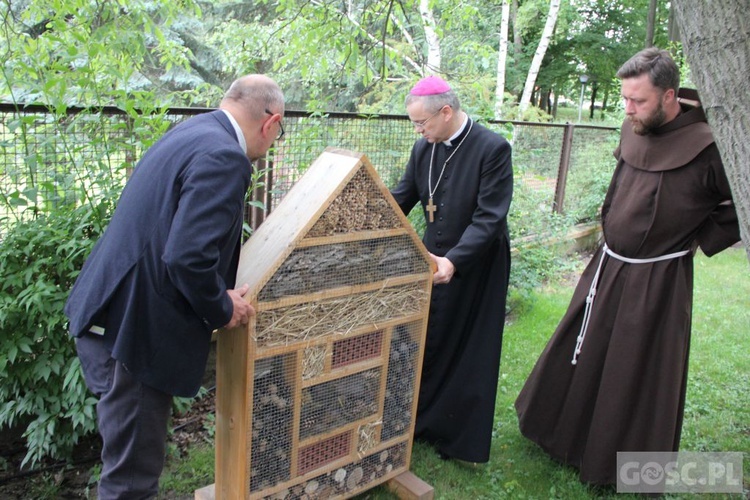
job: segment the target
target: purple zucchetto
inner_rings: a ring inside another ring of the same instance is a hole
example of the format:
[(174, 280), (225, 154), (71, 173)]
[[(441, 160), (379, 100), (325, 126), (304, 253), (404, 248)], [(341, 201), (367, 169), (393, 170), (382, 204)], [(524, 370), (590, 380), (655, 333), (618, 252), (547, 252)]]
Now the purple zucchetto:
[(429, 76), (422, 79), (411, 89), (410, 94), (417, 96), (423, 96), (440, 94), (451, 91), (451, 89), (447, 82), (439, 77), (432, 75), (434, 76)]

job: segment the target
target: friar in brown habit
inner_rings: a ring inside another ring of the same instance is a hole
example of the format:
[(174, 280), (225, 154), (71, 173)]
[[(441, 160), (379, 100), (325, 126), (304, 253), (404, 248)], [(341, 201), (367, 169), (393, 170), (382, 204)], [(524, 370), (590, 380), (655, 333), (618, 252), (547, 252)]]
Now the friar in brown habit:
[(453, 458), (471, 462), (485, 462), (489, 460), (505, 312), (505, 304), (510, 268), (510, 255), (507, 216), (512, 197), (513, 181), (510, 144), (500, 135), (473, 121), (461, 108), (456, 94), (445, 81), (433, 75), (418, 81), (406, 99), (406, 110), (416, 130), (422, 137), (414, 144), (404, 175), (392, 193), (402, 210), (407, 214), (418, 202), (424, 209), (426, 228), (423, 241), (436, 263), (415, 427), (415, 438), (433, 444), (443, 458)]
[(634, 56), (618, 70), (627, 118), (622, 126), (620, 144), (614, 153), (618, 163), (602, 208), (603, 243), (582, 274), (566, 314), (535, 365), (516, 402), (521, 432), (554, 458), (579, 469), (581, 481), (593, 484), (615, 484), (617, 451), (678, 451), (686, 390), (691, 324), (693, 281), (693, 255), (698, 245), (709, 257), (739, 241), (739, 229), (727, 179), (702, 108), (685, 104), (678, 96), (679, 70), (667, 52), (651, 47)]

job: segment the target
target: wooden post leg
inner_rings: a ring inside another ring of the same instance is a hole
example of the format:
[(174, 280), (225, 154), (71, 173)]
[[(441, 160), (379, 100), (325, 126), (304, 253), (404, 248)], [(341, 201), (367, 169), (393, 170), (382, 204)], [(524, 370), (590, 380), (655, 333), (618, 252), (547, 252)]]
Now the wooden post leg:
[(395, 494), (402, 500), (432, 500), (434, 497), (434, 491), (433, 487), (426, 483), (415, 475), (410, 471), (406, 471), (386, 482), (386, 487)]
[(215, 500), (215, 484), (210, 485), (194, 491), (194, 500)]

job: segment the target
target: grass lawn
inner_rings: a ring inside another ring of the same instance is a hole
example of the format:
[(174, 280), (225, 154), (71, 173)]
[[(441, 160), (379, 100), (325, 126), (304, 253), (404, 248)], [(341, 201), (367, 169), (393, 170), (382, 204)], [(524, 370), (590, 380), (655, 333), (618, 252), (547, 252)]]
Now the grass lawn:
[[(500, 381), (496, 410), (496, 421), (490, 463), (477, 466), (439, 459), (432, 449), (418, 443), (413, 448), (411, 471), (435, 488), (435, 498), (460, 500), (512, 498), (525, 499), (640, 498), (627, 495), (616, 495), (613, 490), (598, 490), (580, 484), (575, 470), (559, 465), (519, 433), (513, 404), (530, 370), (567, 307), (576, 279), (550, 285), (537, 292), (528, 307), (508, 322), (505, 332)], [(750, 327), (750, 268), (744, 249), (731, 249), (709, 259), (701, 254), (695, 259), (695, 284), (693, 328), (688, 392), (681, 451), (745, 451), (745, 497), (736, 494), (733, 498), (746, 498), (750, 480)], [(183, 498), (174, 494), (179, 490), (189, 493), (207, 483), (189, 485), (178, 477), (193, 476), (198, 468), (211, 467), (213, 449), (196, 450), (195, 461), (210, 461), (198, 467), (183, 463), (170, 463), (163, 479), (164, 498)], [(357, 496), (359, 500), (396, 498), (382, 486)], [(665, 498), (692, 498), (688, 496), (670, 495)], [(714, 495), (706, 498), (732, 498), (728, 496)]]

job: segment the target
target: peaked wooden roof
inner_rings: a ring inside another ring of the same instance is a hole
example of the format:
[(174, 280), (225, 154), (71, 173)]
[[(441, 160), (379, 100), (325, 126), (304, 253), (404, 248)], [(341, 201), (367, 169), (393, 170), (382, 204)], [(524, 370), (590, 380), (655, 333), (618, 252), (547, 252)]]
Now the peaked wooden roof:
[[(236, 281), (238, 287), (246, 283), (251, 286), (246, 298), (251, 302), (255, 302), (257, 295), (276, 270), (298, 246), (332, 203), (360, 170), (364, 170), (383, 201), (389, 205), (401, 231), (411, 237), (419, 252), (429, 261), (429, 254), (390, 193), (365, 155), (347, 150), (329, 147), (318, 157), (304, 174), (292, 187), (277, 206), (242, 247)], [(374, 229), (362, 232), (362, 239), (388, 235), (388, 231)], [(336, 241), (337, 236), (328, 236), (326, 241)], [(350, 233), (342, 238), (352, 238)]]

